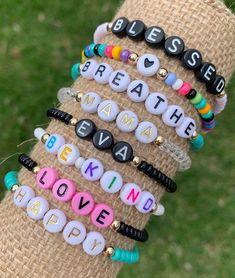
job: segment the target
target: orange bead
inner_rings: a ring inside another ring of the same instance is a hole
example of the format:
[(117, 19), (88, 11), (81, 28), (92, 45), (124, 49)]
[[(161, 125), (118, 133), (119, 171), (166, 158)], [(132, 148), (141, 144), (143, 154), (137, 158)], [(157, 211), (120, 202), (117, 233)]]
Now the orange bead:
[(210, 104), (207, 103), (205, 107), (202, 109), (198, 110), (199, 113), (203, 115), (204, 114), (206, 114), (210, 112), (211, 108)]
[(112, 50), (112, 55), (113, 59), (118, 60), (120, 60), (120, 56), (122, 49), (120, 46), (114, 46)]

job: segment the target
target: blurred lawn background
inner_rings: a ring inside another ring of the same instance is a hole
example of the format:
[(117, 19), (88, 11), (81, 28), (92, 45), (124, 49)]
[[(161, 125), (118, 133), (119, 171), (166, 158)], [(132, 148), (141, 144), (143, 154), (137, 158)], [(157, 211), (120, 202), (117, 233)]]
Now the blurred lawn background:
[[(37, 124), (48, 123), (45, 114), (45, 109), (56, 104), (56, 92), (60, 88), (71, 84), (70, 71), (71, 65), (80, 59), (80, 52), (82, 47), (91, 42), (93, 32), (99, 23), (110, 20), (120, 2), (116, 0), (44, 1), (22, 1), (9, 0), (0, 2), (0, 41), (0, 115), (1, 119), (0, 146), (0, 158), (5, 157), (16, 152), (28, 152), (34, 143), (29, 143), (19, 148), (15, 148), (18, 143), (33, 137), (33, 131)], [(150, 240), (144, 247), (140, 246), (142, 255), (140, 264), (133, 266), (125, 266), (119, 277), (123, 278), (128, 277), (147, 278), (151, 277), (166, 278), (202, 277), (211, 278), (235, 277), (235, 212), (234, 195), (235, 167), (235, 128), (234, 123), (235, 77), (227, 89), (229, 96), (229, 104), (225, 112), (218, 119), (218, 128), (209, 136), (204, 149), (200, 154), (192, 154), (194, 162), (192, 169), (188, 172), (179, 174), (177, 178), (179, 189), (176, 195), (168, 195), (164, 197), (164, 203), (166, 207), (166, 216), (159, 218), (152, 218), (148, 226), (150, 234)], [(19, 167), (15, 157), (0, 166), (0, 196), (3, 197), (4, 191), (2, 183), (5, 172)], [(235, 1), (227, 1), (227, 5), (235, 11)]]

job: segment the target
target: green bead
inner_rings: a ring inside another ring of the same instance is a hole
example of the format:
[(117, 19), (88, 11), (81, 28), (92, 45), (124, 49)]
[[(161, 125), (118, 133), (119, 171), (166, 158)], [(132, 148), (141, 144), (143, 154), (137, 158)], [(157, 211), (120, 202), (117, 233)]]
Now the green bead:
[(200, 150), (204, 145), (204, 137), (200, 134), (198, 134), (197, 137), (192, 139), (191, 142), (191, 146), (193, 150)]
[(191, 103), (195, 105), (196, 104), (198, 104), (202, 99), (203, 97), (198, 91), (196, 95), (191, 101)]
[(105, 50), (107, 46), (106, 44), (100, 44), (99, 49), (98, 47), (98, 52), (100, 56), (105, 57)]
[(74, 64), (71, 70), (71, 75), (73, 80), (76, 80), (80, 75), (79, 66), (80, 68), (81, 63), (78, 63)]
[(199, 109), (197, 110), (202, 109), (206, 106), (207, 102), (205, 98), (203, 97), (201, 101), (197, 104), (194, 105), (196, 109)]
[(8, 190), (10, 191), (12, 189), (13, 185), (18, 184), (17, 175), (18, 173), (15, 171), (11, 171), (7, 173), (4, 178), (4, 182), (5, 186), (7, 189)]

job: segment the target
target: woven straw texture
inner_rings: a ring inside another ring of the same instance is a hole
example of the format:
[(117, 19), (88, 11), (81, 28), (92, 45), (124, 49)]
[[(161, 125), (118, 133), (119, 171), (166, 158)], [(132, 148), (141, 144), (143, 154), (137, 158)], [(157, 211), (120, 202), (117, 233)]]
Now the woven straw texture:
[[(61, 234), (53, 235), (45, 232), (41, 221), (36, 223), (28, 218), (25, 211), (15, 207), (12, 202), (12, 195), (8, 193), (0, 206), (0, 277), (84, 277), (115, 277), (123, 264), (114, 262), (102, 256), (92, 258), (85, 254), (81, 246), (75, 247), (68, 246), (64, 241)], [(221, 1), (215, 0), (126, 0), (115, 17), (125, 16), (131, 20), (136, 19), (143, 20), (147, 26), (156, 25), (162, 26), (168, 35), (179, 35), (185, 40), (187, 47), (201, 49), (204, 59), (215, 64), (220, 74), (224, 75), (228, 82), (235, 66), (235, 21), (234, 17)], [(81, 176), (80, 172), (73, 167), (62, 167), (55, 157), (46, 153), (42, 143), (38, 143), (31, 154), (32, 158), (36, 160), (40, 166), (53, 166), (58, 170), (61, 177), (69, 178), (77, 182), (78, 190), (89, 191), (94, 195), (96, 202), (106, 202), (113, 207), (116, 218), (141, 229), (148, 223), (149, 216), (143, 216), (134, 208), (123, 205), (118, 196), (104, 194), (98, 183), (87, 182)], [(111, 158), (110, 154), (96, 151), (90, 142), (81, 141), (76, 138), (73, 128), (56, 121), (52, 121), (47, 129), (48, 133), (59, 133), (65, 137), (67, 142), (77, 144), (83, 157), (95, 157), (103, 161), (105, 168), (117, 170), (122, 174), (126, 182), (136, 182), (143, 189), (151, 191), (159, 201), (163, 193), (163, 189), (148, 178), (142, 175), (130, 166), (117, 164)], [(77, 103), (67, 103), (62, 105), (61, 109), (70, 113), (79, 119), (89, 117), (94, 120), (98, 127), (105, 128), (113, 132), (116, 139), (128, 141), (134, 148), (136, 154), (142, 156), (169, 176), (174, 177), (177, 165), (173, 159), (162, 152), (157, 147), (144, 145), (137, 142), (132, 134), (120, 133), (116, 127), (115, 123), (105, 123), (98, 119), (96, 114), (91, 116), (83, 113)], [(118, 102), (121, 108), (135, 111), (138, 115), (140, 120), (150, 120), (158, 126), (159, 134), (170, 139), (184, 150), (188, 150), (187, 141), (179, 138), (173, 129), (165, 126), (159, 118), (150, 116), (146, 111), (143, 104), (134, 103), (127, 99), (126, 94), (113, 93), (108, 86), (99, 85), (93, 81), (87, 81), (80, 78), (73, 85), (83, 92), (90, 91), (97, 91), (105, 98), (110, 98)], [(162, 50), (151, 50), (142, 42), (137, 44), (128, 39), (120, 40), (110, 34), (104, 42), (119, 44), (140, 54), (150, 52), (158, 55), (162, 65), (173, 71), (177, 72), (179, 77), (190, 82), (212, 101), (212, 97), (206, 94), (204, 85), (196, 81), (192, 72), (187, 71), (182, 68), (179, 61), (166, 57)], [(82, 221), (89, 231), (98, 230), (90, 222), (89, 217), (78, 217), (71, 212), (69, 204), (62, 204), (53, 199), (51, 192), (41, 190), (36, 186), (34, 175), (23, 169), (20, 172), (20, 180), (22, 184), (28, 184), (33, 187), (38, 195), (46, 197), (54, 208), (62, 209), (69, 219), (77, 219)], [(199, 120), (197, 114), (189, 102), (153, 78), (143, 78), (149, 85), (152, 91), (161, 90), (167, 95), (171, 103), (181, 105), (188, 115), (196, 119), (199, 126)], [(134, 242), (117, 234), (110, 230), (101, 230), (108, 245), (129, 249), (133, 248)], [(141, 78), (133, 66), (111, 61), (110, 63), (115, 70), (123, 68), (129, 72), (132, 78)], [(177, 194), (171, 196), (177, 199)]]

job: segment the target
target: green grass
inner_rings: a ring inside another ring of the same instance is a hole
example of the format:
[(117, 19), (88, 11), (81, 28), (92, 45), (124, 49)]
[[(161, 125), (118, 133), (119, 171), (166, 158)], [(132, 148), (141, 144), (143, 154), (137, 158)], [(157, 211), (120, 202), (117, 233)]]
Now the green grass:
[[(1, 122), (0, 145), (0, 157), (5, 157), (16, 152), (28, 151), (33, 145), (33, 141), (20, 148), (16, 148), (17, 144), (32, 137), (32, 133), (35, 126), (47, 122), (45, 115), (45, 109), (56, 104), (56, 92), (60, 87), (70, 85), (70, 67), (80, 56), (81, 47), (90, 42), (92, 33), (98, 23), (111, 19), (118, 5), (119, 0), (49, 1), (19, 1), (9, 0), (0, 2), (1, 19), (0, 24), (0, 57), (1, 61), (0, 74), (0, 94), (1, 98), (0, 107)], [(164, 202), (167, 212), (164, 217), (152, 219), (148, 226), (151, 240), (144, 247), (140, 246), (142, 255), (141, 263), (135, 266), (125, 266), (119, 277), (152, 277), (165, 278), (204, 277), (208, 278), (235, 277), (234, 256), (235, 244), (235, 224), (234, 203), (235, 189), (234, 185), (235, 175), (234, 169), (235, 163), (235, 127), (233, 121), (235, 98), (235, 77), (228, 87), (229, 104), (224, 114), (218, 117), (218, 128), (209, 136), (204, 150), (199, 154), (193, 154), (194, 165), (192, 169), (185, 173), (178, 175), (177, 180), (180, 187), (176, 195), (164, 196)], [(20, 168), (14, 157), (0, 167), (0, 179), (2, 182), (5, 171)], [(226, 1), (227, 5), (234, 9), (233, 1)], [(1, 184), (0, 195), (3, 195), (3, 188)]]

